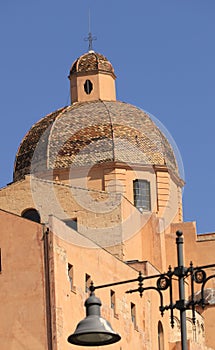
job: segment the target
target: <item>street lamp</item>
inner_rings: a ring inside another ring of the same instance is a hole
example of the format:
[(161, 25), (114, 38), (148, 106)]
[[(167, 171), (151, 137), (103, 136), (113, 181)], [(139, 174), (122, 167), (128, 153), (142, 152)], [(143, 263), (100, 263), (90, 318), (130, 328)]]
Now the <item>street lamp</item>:
[[(117, 342), (121, 339), (120, 335), (113, 330), (109, 322), (100, 316), (101, 301), (95, 295), (94, 291), (97, 289), (109, 287), (138, 281), (138, 288), (136, 289), (125, 291), (128, 293), (139, 292), (141, 298), (145, 290), (154, 290), (158, 292), (160, 296), (160, 305), (159, 309), (162, 316), (166, 310), (170, 310), (170, 322), (173, 329), (174, 325), (174, 309), (178, 309), (180, 312), (181, 338), (181, 350), (187, 350), (186, 314), (186, 310), (191, 309), (192, 311), (192, 321), (195, 325), (195, 307), (198, 305), (204, 308), (205, 306), (204, 290), (206, 284), (210, 279), (215, 277), (215, 275), (210, 275), (208, 278), (204, 269), (215, 267), (215, 264), (193, 267), (193, 263), (191, 262), (189, 267), (184, 267), (183, 248), (183, 235), (181, 231), (177, 231), (176, 234), (177, 256), (177, 262), (178, 264), (173, 270), (170, 265), (168, 272), (156, 275), (148, 276), (144, 277), (140, 271), (137, 278), (129, 280), (96, 286), (91, 283), (90, 290), (90, 297), (85, 301), (86, 313), (86, 317), (84, 320), (80, 321), (74, 333), (68, 337), (68, 342), (72, 344), (86, 346), (98, 346), (111, 344)], [(191, 293), (189, 301), (185, 300), (185, 278), (190, 277)], [(173, 278), (178, 280), (178, 287), (179, 299), (173, 302), (173, 291), (172, 282)], [(194, 283), (201, 284), (201, 298), (197, 301), (195, 298), (194, 287)], [(156, 286), (143, 287), (143, 281), (149, 279), (157, 279)], [(169, 305), (163, 305), (163, 292), (168, 289), (169, 291)]]

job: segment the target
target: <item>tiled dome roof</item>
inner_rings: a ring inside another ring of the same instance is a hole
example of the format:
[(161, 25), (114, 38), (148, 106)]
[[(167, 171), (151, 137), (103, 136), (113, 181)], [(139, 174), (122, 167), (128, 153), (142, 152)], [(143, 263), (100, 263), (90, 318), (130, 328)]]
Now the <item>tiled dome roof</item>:
[(101, 71), (110, 73), (114, 74), (114, 70), (112, 65), (105, 56), (101, 55), (103, 54), (96, 53), (93, 51), (89, 51), (91, 52), (86, 53), (78, 58), (72, 65), (72, 66), (70, 70), (70, 74), (76, 73), (97, 71)]
[(134, 164), (149, 165), (165, 165), (174, 173), (179, 176), (177, 164), (172, 147), (166, 138), (152, 120), (145, 112), (138, 108), (129, 104), (117, 101), (105, 101), (97, 100), (97, 101), (77, 103), (48, 115), (36, 123), (25, 136), (17, 152), (14, 169), (14, 181), (19, 180), (36, 169), (43, 170), (48, 170), (66, 168), (73, 166), (92, 166), (96, 164), (113, 161), (122, 162), (130, 165)]

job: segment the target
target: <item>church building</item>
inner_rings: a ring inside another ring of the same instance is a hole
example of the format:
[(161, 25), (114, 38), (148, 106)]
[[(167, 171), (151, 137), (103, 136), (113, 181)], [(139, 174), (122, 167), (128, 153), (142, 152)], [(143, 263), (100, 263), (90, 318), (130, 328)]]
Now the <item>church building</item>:
[[(1, 224), (0, 247), (0, 345), (1, 350), (65, 350), (86, 349), (87, 345), (71, 343), (67, 339), (75, 332), (77, 324), (85, 317), (85, 302), (90, 293), (101, 299), (101, 320), (107, 319), (118, 338), (116, 342), (105, 345), (107, 350), (174, 350), (181, 349), (181, 337), (180, 310), (172, 305), (179, 299), (177, 277), (171, 278), (171, 288), (159, 287), (154, 276), (161, 276), (164, 283), (178, 263), (176, 240), (176, 231), (183, 231), (183, 242), (184, 266), (191, 269), (184, 272), (185, 298), (188, 304), (192, 294), (195, 298), (186, 312), (187, 350), (215, 350), (214, 326), (215, 320), (215, 278), (205, 279), (204, 292), (204, 309), (198, 302), (201, 298), (201, 281), (197, 281), (191, 266), (214, 265), (215, 233), (197, 235), (195, 222), (183, 222), (182, 190), (184, 185), (173, 146), (148, 114), (136, 106), (117, 100), (115, 84), (116, 77), (113, 66), (106, 56), (91, 50), (76, 59), (72, 65), (69, 73), (71, 104), (61, 108), (45, 116), (32, 126), (21, 142), (15, 158), (13, 182), (0, 190), (0, 216)], [(206, 271), (208, 277), (214, 274), (214, 267), (210, 266), (204, 270), (196, 270), (200, 274)], [(96, 290), (92, 294), (92, 281), (95, 286), (109, 285)], [(92, 349), (100, 349), (99, 344), (90, 345)], [(190, 275), (194, 276), (195, 283), (191, 282)], [(144, 290), (141, 298), (140, 285)], [(132, 294), (125, 292), (135, 290)], [(141, 282), (138, 276), (144, 277)]]

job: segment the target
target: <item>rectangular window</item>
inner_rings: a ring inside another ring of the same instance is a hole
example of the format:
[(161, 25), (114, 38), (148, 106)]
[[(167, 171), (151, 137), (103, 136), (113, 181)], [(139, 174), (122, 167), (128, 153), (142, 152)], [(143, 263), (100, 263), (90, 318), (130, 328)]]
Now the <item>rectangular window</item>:
[(91, 276), (87, 274), (85, 274), (85, 292), (88, 293), (90, 292), (91, 278)]
[(131, 316), (132, 324), (133, 322), (135, 329), (136, 327), (136, 305), (131, 302)]
[(73, 265), (69, 264), (68, 265), (68, 274), (70, 285), (70, 289), (73, 290), (74, 286), (74, 278), (73, 273), (74, 273), (73, 269)]
[(112, 289), (110, 292), (110, 295), (111, 307), (114, 311), (114, 314), (116, 310), (114, 309), (116, 309), (115, 298), (115, 293)]
[(140, 210), (141, 211), (150, 211), (151, 209), (151, 201), (150, 186), (150, 182), (146, 180), (143, 180), (137, 179), (133, 181), (133, 186), (134, 202), (134, 206)]

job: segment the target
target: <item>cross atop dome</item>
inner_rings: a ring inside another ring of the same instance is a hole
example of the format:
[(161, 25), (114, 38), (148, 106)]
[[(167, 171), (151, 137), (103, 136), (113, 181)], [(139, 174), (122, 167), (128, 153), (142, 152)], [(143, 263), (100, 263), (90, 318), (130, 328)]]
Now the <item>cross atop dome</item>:
[(88, 37), (84, 38), (84, 40), (89, 42), (88, 48), (88, 52), (95, 52), (93, 51), (92, 42), (98, 39), (96, 37), (92, 35), (91, 28), (91, 23), (90, 8), (89, 10), (89, 18), (88, 16), (89, 24), (89, 28)]
[(88, 52), (95, 52), (93, 51), (92, 42), (98, 39), (94, 36), (93, 36), (91, 32), (89, 32), (88, 37), (84, 38), (85, 41), (89, 41), (88, 50)]

